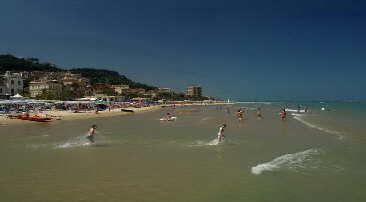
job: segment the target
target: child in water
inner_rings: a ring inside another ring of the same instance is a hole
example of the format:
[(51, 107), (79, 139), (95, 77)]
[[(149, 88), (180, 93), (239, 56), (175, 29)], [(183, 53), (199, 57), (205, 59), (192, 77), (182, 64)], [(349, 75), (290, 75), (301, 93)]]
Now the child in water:
[(226, 124), (223, 124), (219, 129), (218, 136), (217, 140), (218, 138), (218, 145), (220, 143), (222, 139), (226, 140), (224, 141), (227, 142), (227, 138), (223, 135), (224, 129), (225, 127), (226, 129)]
[(92, 125), (92, 127), (90, 129), (88, 134), (86, 138), (88, 142), (93, 143), (94, 143), (94, 134), (97, 127), (95, 126), (97, 125)]

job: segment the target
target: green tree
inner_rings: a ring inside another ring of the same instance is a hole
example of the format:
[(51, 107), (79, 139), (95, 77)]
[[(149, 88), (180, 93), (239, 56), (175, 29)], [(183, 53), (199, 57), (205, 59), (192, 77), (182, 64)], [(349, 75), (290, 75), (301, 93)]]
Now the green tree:
[(101, 94), (105, 94), (109, 96), (115, 96), (119, 94), (112, 89), (101, 89), (100, 92)]
[(45, 89), (43, 89), (41, 94), (37, 96), (36, 95), (36, 99), (43, 100), (54, 100), (58, 99), (57, 95), (53, 92)]

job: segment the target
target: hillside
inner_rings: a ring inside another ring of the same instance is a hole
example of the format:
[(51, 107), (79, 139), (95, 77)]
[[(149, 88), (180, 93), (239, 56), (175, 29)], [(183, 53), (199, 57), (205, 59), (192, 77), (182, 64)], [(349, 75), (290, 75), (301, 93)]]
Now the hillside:
[(9, 54), (5, 55), (0, 55), (0, 73), (3, 74), (7, 71), (45, 71), (54, 72), (69, 71), (73, 73), (81, 73), (82, 76), (91, 79), (91, 84), (98, 83), (106, 83), (112, 85), (128, 85), (132, 88), (143, 88), (149, 90), (156, 89), (156, 87), (132, 81), (125, 76), (121, 75), (117, 72), (104, 69), (83, 68), (79, 68), (68, 70), (64, 70), (51, 63), (40, 63), (40, 60), (37, 58), (19, 58)]

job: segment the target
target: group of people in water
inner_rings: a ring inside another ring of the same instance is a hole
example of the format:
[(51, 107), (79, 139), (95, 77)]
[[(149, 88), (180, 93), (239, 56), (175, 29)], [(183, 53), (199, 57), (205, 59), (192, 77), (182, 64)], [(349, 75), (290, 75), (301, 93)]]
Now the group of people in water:
[[(228, 125), (224, 124), (220, 126), (219, 129), (217, 136), (217, 141), (218, 145), (221, 141), (223, 141), (227, 142), (228, 140), (223, 134), (224, 130), (227, 126)], [(87, 142), (92, 143), (94, 143), (94, 134), (97, 127), (96, 125), (92, 125), (87, 136), (86, 135)], [(241, 109), (238, 109), (236, 113), (237, 118), (238, 122), (242, 122), (242, 119), (245, 112)], [(286, 121), (286, 118), (287, 114), (285, 109), (281, 109), (283, 110), (280, 110), (281, 120), (282, 122)], [(256, 113), (258, 119), (263, 119), (261, 112), (261, 110), (258, 106)], [(168, 113), (166, 113), (168, 114), (161, 119), (168, 120), (172, 118), (172, 116)], [(230, 110), (231, 109), (227, 108), (226, 111), (229, 116), (230, 114)], [(309, 111), (308, 110), (306, 107), (305, 112)], [(298, 106), (298, 111), (300, 111), (300, 109)]]
[[(241, 109), (238, 109), (236, 113), (237, 118), (238, 122), (242, 122), (242, 119), (245, 112)], [(261, 110), (258, 106), (256, 114), (258, 119), (263, 119), (262, 115), (261, 114)]]
[[(219, 143), (223, 140), (227, 141), (227, 139), (223, 134), (224, 128), (226, 128), (226, 124), (222, 124), (224, 125), (220, 126), (218, 134), (218, 143)], [(244, 112), (242, 109), (238, 109), (236, 113), (237, 118), (238, 122), (242, 122), (242, 117), (243, 119)], [(286, 121), (286, 119), (287, 113), (285, 109), (281, 109), (280, 111), (281, 119), (282, 122)], [(258, 106), (256, 113), (258, 119), (263, 119), (261, 112), (261, 110)], [(229, 116), (230, 114), (230, 109), (228, 108), (227, 107), (226, 111)], [(308, 108), (306, 106), (305, 109), (305, 113), (308, 112)], [(297, 109), (298, 112), (300, 112), (300, 106), (298, 106)]]

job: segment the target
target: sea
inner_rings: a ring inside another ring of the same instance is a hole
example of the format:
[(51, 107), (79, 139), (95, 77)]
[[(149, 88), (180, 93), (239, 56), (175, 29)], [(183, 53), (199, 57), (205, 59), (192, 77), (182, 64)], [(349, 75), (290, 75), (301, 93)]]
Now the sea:
[[(10, 126), (0, 125), (0, 201), (12, 202), (31, 201), (84, 201), (93, 202), (108, 201), (186, 202), (267, 201), (342, 202), (346, 201), (359, 202), (366, 201), (366, 103), (300, 102), (245, 102), (236, 104), (197, 106), (179, 106), (164, 108), (155, 112), (129, 114), (111, 117), (100, 117), (68, 121), (64, 120), (46, 123), (36, 123)], [(85, 137), (92, 124), (97, 124), (94, 144), (85, 144)], [(228, 142), (217, 143), (217, 132), (222, 123), (227, 125), (223, 134), (227, 137)], [(167, 112), (178, 119), (174, 121), (159, 121)], [(278, 111), (285, 108), (287, 112), (286, 120), (282, 122)], [(238, 122), (235, 112), (242, 109), (244, 113), (242, 122)], [(262, 120), (256, 116), (258, 107), (262, 113)], [(298, 105), (302, 109), (309, 108), (307, 112), (297, 112)]]

